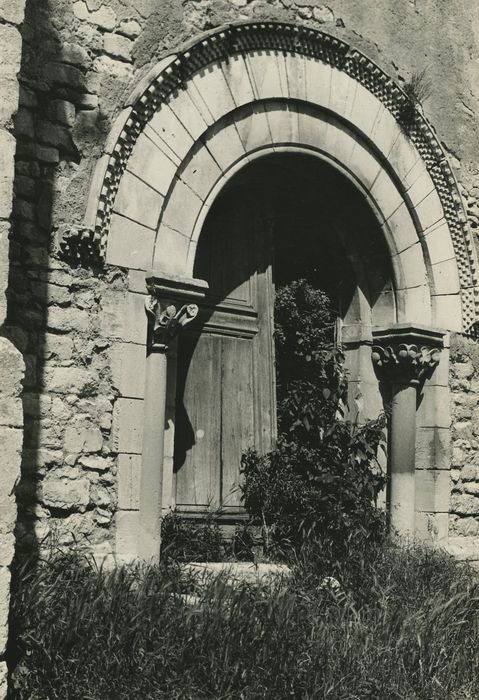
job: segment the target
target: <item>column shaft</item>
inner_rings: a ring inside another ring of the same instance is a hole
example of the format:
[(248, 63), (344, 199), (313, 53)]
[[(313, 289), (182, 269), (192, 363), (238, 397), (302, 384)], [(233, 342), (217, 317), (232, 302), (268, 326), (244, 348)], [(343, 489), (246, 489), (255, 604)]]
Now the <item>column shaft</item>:
[(393, 392), (390, 439), (390, 520), (392, 529), (401, 535), (412, 535), (414, 531), (415, 519), (415, 453), (417, 388), (415, 383), (400, 383), (392, 385)]
[(141, 559), (154, 563), (158, 562), (160, 554), (163, 474), (165, 414), (167, 374), (167, 356), (165, 351), (159, 350), (153, 350), (148, 356), (146, 362), (146, 373), (144, 425), (142, 461), (142, 472), (140, 492), (140, 515), (138, 553)]

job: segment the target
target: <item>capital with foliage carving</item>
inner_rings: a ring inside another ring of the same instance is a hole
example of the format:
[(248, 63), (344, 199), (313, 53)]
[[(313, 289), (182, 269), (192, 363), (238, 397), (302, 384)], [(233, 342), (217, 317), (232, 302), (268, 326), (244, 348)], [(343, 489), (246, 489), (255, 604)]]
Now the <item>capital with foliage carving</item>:
[(167, 352), (172, 342), (179, 332), (181, 328), (195, 319), (199, 312), (199, 306), (195, 302), (203, 299), (208, 287), (207, 283), (201, 280), (190, 279), (174, 276), (167, 276), (149, 272), (146, 279), (146, 284), (149, 295), (145, 301), (145, 308), (149, 322), (148, 333), (148, 346), (150, 351)]
[(388, 329), (377, 329), (373, 331), (372, 360), (377, 374), (380, 379), (392, 382), (403, 382), (418, 385), (426, 378), (430, 376), (439, 362), (441, 350), (443, 346), (443, 331), (422, 327), (415, 327), (403, 324), (399, 324)]

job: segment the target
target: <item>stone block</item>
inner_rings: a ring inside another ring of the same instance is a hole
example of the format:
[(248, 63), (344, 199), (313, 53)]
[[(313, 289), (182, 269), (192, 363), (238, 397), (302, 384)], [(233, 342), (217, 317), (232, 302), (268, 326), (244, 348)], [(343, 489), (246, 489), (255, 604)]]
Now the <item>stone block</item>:
[(127, 293), (109, 290), (103, 293), (101, 301), (102, 312), (100, 318), (101, 331), (104, 337), (121, 339), (125, 341), (140, 344), (146, 344), (147, 322), (144, 303), (144, 295), (129, 292)]
[(113, 30), (116, 25), (116, 15), (112, 8), (103, 5), (96, 10), (90, 12), (87, 4), (82, 0), (78, 0), (72, 4), (74, 13), (80, 20), (85, 20), (105, 30), (109, 31)]
[(10, 341), (0, 336), (0, 395), (4, 397), (16, 397), (20, 395), (22, 391), (22, 383), (24, 375), (24, 365), (22, 357), (19, 351), (14, 347)]
[[(221, 129), (215, 131), (205, 139), (206, 146), (213, 157), (223, 171), (227, 170), (232, 164), (245, 156), (245, 152), (234, 123), (233, 120), (228, 120)], [(270, 118), (270, 111), (267, 116)]]
[(116, 533), (115, 552), (118, 563), (129, 563), (138, 558), (139, 519), (139, 513), (136, 511), (125, 511), (119, 510), (116, 515)]
[(393, 213), (384, 224), (390, 230), (390, 235), (394, 241), (395, 249), (401, 252), (412, 246), (418, 242), (418, 235), (409, 211), (405, 203), (403, 201), (398, 208)]
[(449, 260), (445, 260), (432, 265), (431, 269), (432, 273), (432, 282), (435, 294), (439, 295), (448, 294), (455, 294), (460, 292), (460, 285), (457, 262), (455, 258)]
[(451, 483), (449, 470), (440, 470), (430, 469), (424, 470), (420, 469), (416, 469), (415, 475), (416, 491), (416, 510), (426, 512), (449, 512), (450, 488)]
[(128, 343), (121, 343), (112, 347), (110, 351), (112, 376), (114, 385), (117, 389), (122, 397), (127, 398), (143, 398), (145, 389), (145, 376), (146, 350), (145, 346)]
[[(409, 322), (413, 319), (417, 323), (431, 326), (432, 316), (430, 290), (428, 286), (425, 285), (414, 288), (399, 289), (396, 293), (398, 323)], [(435, 325), (444, 327), (443, 324), (435, 323)]]
[(349, 169), (357, 176), (367, 190), (370, 190), (378, 176), (382, 166), (370, 150), (358, 142), (352, 152), (350, 160), (348, 164)]
[(450, 394), (448, 386), (429, 385), (424, 387), (417, 412), (417, 428), (433, 427), (438, 428), (450, 428), (451, 423), (450, 402)]
[(429, 513), (420, 511), (415, 513), (415, 536), (423, 542), (437, 546), (444, 546), (447, 542), (448, 538), (449, 518), (449, 513)]
[(87, 66), (90, 62), (90, 58), (86, 49), (81, 45), (74, 43), (65, 42), (61, 47), (58, 57), (61, 62), (74, 65)]
[[(255, 99), (280, 98), (288, 98), (288, 85), (286, 74), (290, 70), (296, 72), (295, 67), (295, 60), (291, 54), (286, 54), (284, 59), (277, 52), (263, 51), (251, 51), (245, 57), (245, 61), (251, 80)], [(303, 70), (302, 88), (305, 95), (304, 65)], [(283, 63), (281, 72), (280, 73), (279, 62)]]
[(31, 111), (23, 107), (20, 107), (17, 112), (14, 118), (15, 134), (16, 138), (20, 137), (32, 140), (35, 134), (33, 116)]
[(156, 229), (163, 203), (163, 197), (158, 192), (134, 175), (126, 171), (123, 175), (121, 181), (114, 203), (114, 211), (138, 223), (151, 228)]
[[(186, 237), (191, 235), (198, 215), (203, 205), (202, 201), (185, 183), (177, 179), (166, 203), (161, 222), (170, 228), (177, 231)], [(155, 255), (155, 260), (158, 255), (162, 255), (156, 246)]]
[(403, 288), (411, 288), (427, 285), (427, 277), (424, 262), (421, 244), (418, 240), (415, 244), (404, 250), (394, 256), (394, 265), (400, 269), (401, 273), (399, 280), (399, 285)]
[(137, 399), (118, 398), (115, 404), (113, 418), (113, 441), (115, 451), (120, 453), (137, 454), (141, 454), (142, 449), (143, 427), (143, 419), (144, 405), (143, 400)]
[(333, 67), (331, 75), (331, 82), (329, 108), (334, 113), (339, 115), (348, 121), (351, 115), (355, 99), (357, 85), (357, 81), (353, 79), (345, 72)]
[(468, 537), (479, 537), (479, 517), (469, 516), (464, 517), (457, 517), (453, 519), (452, 529), (452, 533), (459, 536)]
[(462, 332), (462, 316), (461, 299), (459, 294), (449, 294), (447, 295), (432, 295), (432, 303), (434, 314), (434, 325), (451, 331)]
[(470, 494), (454, 493), (451, 497), (451, 512), (462, 515), (473, 516), (479, 516), (479, 496)]
[(222, 176), (222, 171), (205, 146), (202, 144), (197, 148), (193, 150), (188, 163), (181, 174), (181, 178), (203, 201), (214, 185)]
[(131, 61), (131, 50), (133, 43), (130, 39), (122, 35), (105, 33), (103, 36), (103, 48), (104, 52), (115, 58), (117, 58), (126, 61)]
[(385, 169), (381, 169), (376, 179), (373, 184), (370, 192), (377, 204), (382, 217), (387, 221), (392, 214), (396, 211), (403, 201), (402, 197), (391, 178), (388, 174)]
[[(0, 567), (0, 656), (5, 654), (8, 636), (8, 626), (9, 611), (10, 589), (11, 575), (8, 567)], [(6, 697), (6, 693), (5, 695), (1, 697)]]
[(160, 109), (149, 122), (150, 127), (168, 146), (175, 155), (178, 161), (182, 161), (192, 147), (194, 142), (192, 138), (186, 129), (181, 123), (178, 118), (167, 104), (163, 104)]
[(121, 21), (117, 29), (118, 33), (133, 39), (137, 37), (141, 32), (141, 26), (136, 20), (132, 19), (128, 19)]
[(434, 188), (422, 201), (416, 205), (415, 210), (421, 230), (426, 233), (429, 228), (434, 226), (444, 219), (444, 213), (440, 199), (435, 189)]
[(406, 196), (410, 203), (410, 206), (415, 207), (427, 197), (435, 188), (434, 184), (427, 170), (423, 170), (420, 175), (408, 189), (406, 193)]
[(416, 468), (419, 469), (449, 470), (451, 465), (450, 432), (447, 428), (418, 428), (416, 435)]
[(16, 428), (7, 426), (0, 426), (0, 465), (2, 465), (0, 472), (0, 493), (6, 496), (11, 495), (17, 480), (19, 476), (20, 468), (23, 439), (22, 431)]
[(0, 129), (0, 218), (9, 219), (12, 209), (13, 182), (14, 174), (15, 138), (4, 129)]
[(84, 512), (90, 501), (90, 483), (88, 479), (77, 479), (57, 478), (53, 471), (44, 478), (41, 487), (41, 497), (42, 501), (46, 506), (62, 510), (71, 510)]
[(332, 80), (332, 66), (317, 59), (310, 57), (304, 57), (306, 88), (307, 100), (324, 108), (328, 108), (329, 104), (331, 80)]
[(94, 393), (98, 386), (98, 376), (92, 370), (74, 367), (56, 367), (45, 371), (44, 384), (50, 392), (65, 394), (69, 394), (88, 395)]
[(120, 454), (118, 458), (118, 507), (122, 510), (139, 510), (140, 488), (141, 464), (141, 456), (132, 454)]
[(370, 135), (371, 140), (374, 144), (387, 159), (391, 150), (402, 133), (397, 122), (388, 109), (385, 108), (379, 112)]
[(76, 109), (74, 103), (64, 100), (53, 100), (49, 105), (50, 115), (52, 119), (66, 126), (71, 127), (74, 125), (76, 116)]
[(272, 142), (284, 143), (301, 141), (304, 144), (317, 144), (321, 142), (321, 133), (325, 134), (325, 130), (321, 131), (321, 127), (325, 123), (317, 119), (313, 119), (309, 114), (303, 114), (297, 111), (293, 106), (272, 101), (267, 104), (267, 119), (271, 135)]
[(133, 269), (146, 270), (151, 268), (155, 238), (155, 231), (118, 214), (112, 214), (106, 257), (107, 264)]
[(100, 452), (103, 445), (103, 437), (99, 428), (93, 426), (88, 422), (84, 422), (78, 421), (76, 425), (71, 425), (66, 428), (63, 445), (65, 452), (76, 454), (81, 453), (86, 454)]
[(453, 259), (455, 254), (449, 229), (447, 222), (443, 221), (440, 225), (429, 230), (427, 234), (423, 238), (424, 243), (425, 243), (431, 264), (435, 264), (444, 261)]
[(235, 105), (231, 92), (226, 82), (223, 72), (217, 69), (220, 64), (213, 63), (193, 74), (189, 84), (189, 91), (193, 101), (207, 123), (212, 124), (234, 109)]
[(249, 152), (266, 145), (272, 145), (271, 134), (266, 112), (264, 107), (260, 105), (256, 105), (236, 120), (236, 126), (245, 151)]
[(61, 361), (66, 361), (71, 360), (73, 348), (73, 342), (72, 338), (68, 336), (58, 335), (50, 333), (46, 333), (42, 350), (45, 359), (56, 358)]
[(164, 196), (167, 194), (177, 170), (177, 166), (158, 146), (158, 141), (153, 141), (144, 133), (142, 133), (135, 144), (127, 164), (127, 170), (141, 179), (154, 189)]
[(46, 321), (48, 329), (66, 332), (74, 330), (78, 332), (87, 332), (90, 328), (90, 318), (87, 311), (74, 308), (67, 308), (56, 306), (49, 306), (47, 312), (47, 317)]
[(45, 64), (43, 71), (43, 76), (46, 81), (52, 84), (65, 86), (65, 87), (83, 92), (87, 92), (86, 88), (85, 77), (81, 70), (75, 66), (56, 62), (50, 62)]
[(208, 127), (207, 123), (191, 98), (188, 91), (182, 90), (177, 90), (171, 95), (169, 105), (173, 112), (188, 132), (194, 141), (197, 141), (202, 134), (206, 131)]
[[(2, 95), (2, 99), (0, 102), (0, 128), (5, 126), (10, 127), (11, 125), (12, 115), (16, 112), (18, 105), (19, 84), (16, 76), (2, 75), (0, 71), (0, 94)], [(31, 148), (30, 144), (24, 144), (18, 150), (19, 157), (23, 149), (28, 152)]]
[(245, 60), (242, 54), (238, 53), (229, 57), (228, 62), (222, 62), (222, 70), (235, 103), (237, 107), (253, 102), (255, 98), (249, 74), (245, 64)]
[(15, 25), (19, 25), (23, 22), (24, 14), (24, 7), (25, 3), (21, 0), (0, 0), (0, 16), (4, 21)]

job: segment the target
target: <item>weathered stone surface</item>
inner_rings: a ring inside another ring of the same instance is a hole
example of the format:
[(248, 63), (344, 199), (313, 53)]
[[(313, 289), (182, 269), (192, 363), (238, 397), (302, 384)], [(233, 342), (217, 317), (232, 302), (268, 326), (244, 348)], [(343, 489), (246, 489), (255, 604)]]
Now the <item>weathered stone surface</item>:
[(92, 470), (100, 472), (110, 469), (112, 465), (111, 461), (107, 458), (95, 455), (93, 456), (85, 456), (80, 458), (79, 462), (85, 469)]
[(0, 129), (0, 218), (8, 219), (11, 212), (13, 188), (14, 161), (15, 147), (15, 140), (13, 136), (3, 129)]
[(87, 424), (78, 427), (72, 426), (66, 428), (64, 440), (64, 448), (66, 452), (75, 453), (95, 453), (101, 450), (103, 443), (103, 437), (99, 428), (90, 426)]
[(119, 25), (117, 30), (119, 34), (122, 34), (130, 38), (136, 38), (140, 34), (141, 30), (141, 25), (137, 21), (133, 19), (127, 20), (122, 20)]
[(451, 498), (451, 506), (452, 512), (464, 515), (479, 515), (479, 498), (474, 495), (467, 494), (453, 494)]
[(0, 18), (7, 22), (18, 25), (22, 23), (24, 16), (24, 0), (0, 0)]
[(63, 478), (58, 478), (53, 474), (46, 477), (42, 483), (42, 500), (45, 505), (62, 510), (75, 510), (84, 511), (90, 500), (90, 482), (86, 479), (81, 479), (71, 480)]
[(47, 371), (45, 378), (45, 383), (48, 387), (50, 391), (65, 394), (91, 394), (96, 388), (98, 384), (98, 379), (96, 375), (89, 370), (75, 367), (58, 367)]
[(125, 36), (122, 36), (118, 34), (104, 34), (104, 42), (103, 46), (106, 53), (115, 58), (127, 61), (131, 61), (131, 53), (132, 41)]

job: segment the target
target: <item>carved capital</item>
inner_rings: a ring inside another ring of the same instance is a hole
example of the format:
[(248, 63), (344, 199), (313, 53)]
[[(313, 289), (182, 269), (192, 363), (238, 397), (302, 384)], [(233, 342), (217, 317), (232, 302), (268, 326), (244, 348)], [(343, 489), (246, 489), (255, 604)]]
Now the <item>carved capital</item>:
[(419, 384), (428, 376), (430, 376), (439, 362), (441, 350), (443, 343), (443, 332), (432, 329), (400, 325), (387, 329), (378, 329), (373, 332), (372, 360), (377, 374), (380, 379), (393, 382), (401, 382)]
[(149, 326), (150, 336), (149, 341), (150, 349), (162, 351), (166, 352), (169, 348), (171, 342), (176, 336), (181, 328), (191, 321), (197, 316), (199, 309), (196, 304), (185, 304), (181, 305), (170, 300), (160, 300), (153, 296), (149, 296), (145, 302), (145, 309), (149, 319)]
[(167, 352), (173, 340), (177, 335), (182, 327), (194, 320), (200, 311), (197, 302), (203, 299), (208, 286), (205, 281), (149, 273), (146, 279), (146, 284), (149, 295), (144, 303), (149, 322), (148, 335), (148, 345), (150, 350), (163, 352)]

